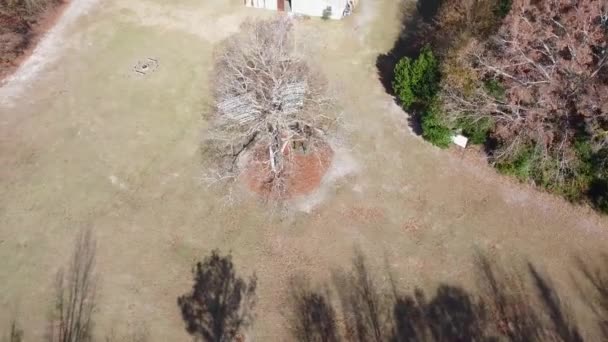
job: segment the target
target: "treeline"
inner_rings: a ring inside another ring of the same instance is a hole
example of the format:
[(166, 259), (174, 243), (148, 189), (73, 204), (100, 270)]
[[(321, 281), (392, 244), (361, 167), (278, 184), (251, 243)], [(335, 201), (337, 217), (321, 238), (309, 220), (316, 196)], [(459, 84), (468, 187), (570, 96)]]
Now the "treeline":
[(0, 10), (4, 14), (15, 14), (21, 17), (26, 19), (31, 16), (43, 9), (51, 3), (60, 3), (62, 0), (0, 0)]
[(406, 51), (394, 68), (392, 89), (402, 106), (416, 117), (423, 137), (438, 146), (447, 148), (454, 133), (462, 133), (474, 144), (483, 145), (491, 163), (500, 171), (564, 196), (571, 201), (591, 203), (597, 210), (608, 211), (608, 5), (601, 1), (585, 0), (558, 2), (543, 0), (532, 2), (524, 0), (438, 0), (419, 3), (414, 21), (416, 33), (409, 33), (398, 42), (395, 51)]

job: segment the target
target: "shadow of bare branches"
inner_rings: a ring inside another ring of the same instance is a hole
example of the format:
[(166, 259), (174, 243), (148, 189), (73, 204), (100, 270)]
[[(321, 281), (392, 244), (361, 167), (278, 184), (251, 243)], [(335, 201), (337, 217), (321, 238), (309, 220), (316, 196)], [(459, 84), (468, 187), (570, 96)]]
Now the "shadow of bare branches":
[(492, 319), (498, 333), (504, 335), (510, 340), (516, 342), (532, 341), (539, 340), (542, 335), (542, 323), (533, 305), (531, 291), (525, 285), (525, 280), (518, 275), (507, 272), (499, 265), (493, 264), (484, 254), (477, 254), (475, 259), (478, 278), (479, 294), (485, 303), (488, 314)]
[(347, 272), (340, 270), (333, 270), (333, 280), (339, 296), (347, 336), (350, 340), (359, 341), (384, 341), (386, 337), (387, 323), (390, 316), (389, 299), (387, 295), (382, 293), (378, 290), (375, 282), (368, 271), (364, 255), (360, 250), (356, 249), (351, 272)]
[(255, 304), (255, 294), (257, 281), (254, 275), (247, 281), (237, 275), (233, 265), (231, 255), (223, 256), (215, 249), (203, 262), (198, 262), (193, 269), (194, 284), (191, 292), (178, 298), (177, 303), (181, 310), (183, 320), (186, 324), (186, 330), (198, 341), (220, 342), (233, 341), (239, 337), (241, 330), (249, 326), (253, 319), (252, 310)]
[(579, 257), (576, 261), (579, 269), (583, 276), (584, 281), (591, 285), (591, 291), (582, 291), (581, 294), (586, 299), (589, 306), (594, 313), (596, 317), (600, 333), (604, 341), (608, 341), (608, 254), (602, 254), (598, 259), (598, 265), (590, 265), (582, 261)]
[(23, 341), (24, 333), (17, 321), (16, 319), (12, 319), (10, 326), (10, 329), (8, 335), (3, 337), (2, 341), (5, 342), (21, 342)]
[(545, 312), (550, 318), (552, 324), (551, 329), (554, 335), (558, 335), (562, 341), (582, 342), (583, 340), (575, 323), (572, 316), (568, 311), (561, 301), (556, 291), (548, 279), (542, 276), (532, 264), (528, 263), (529, 272), (532, 278)]
[(143, 325), (138, 325), (126, 333), (122, 334), (118, 334), (113, 330), (105, 337), (104, 342), (146, 342), (150, 340), (150, 335), (148, 329)]
[(298, 341), (331, 342), (339, 342), (336, 313), (329, 300), (330, 295), (328, 289), (313, 290), (309, 280), (305, 278), (295, 278), (290, 282), (289, 305), (292, 309), (291, 314), (287, 317), (292, 335)]
[[(469, 289), (452, 284), (442, 283), (430, 291), (417, 287), (409, 291), (402, 291), (390, 272), (371, 272), (366, 256), (356, 248), (351, 266), (345, 269), (333, 269), (330, 283), (312, 284), (310, 280), (301, 276), (295, 277), (290, 283), (285, 313), (290, 331), (295, 341), (328, 342), (350, 341), (425, 342), (497, 341), (530, 342), (552, 341), (557, 342), (608, 341), (608, 253), (592, 261), (576, 260), (577, 271), (573, 276), (583, 303), (588, 305), (593, 316), (591, 327), (579, 325), (568, 304), (551, 279), (530, 262), (524, 267), (507, 267), (482, 253), (475, 254), (476, 287)], [(230, 254), (223, 256), (216, 250), (193, 268), (193, 289), (177, 299), (187, 331), (198, 341), (244, 341), (243, 331), (253, 323), (257, 281), (255, 275), (247, 280), (237, 275)], [(89, 229), (79, 233), (67, 272), (58, 272), (56, 303), (49, 325), (48, 342), (84, 342), (92, 340), (92, 315), (95, 304), (95, 242)], [(106, 341), (145, 341), (150, 338), (146, 328), (126, 336), (107, 335)], [(19, 342), (23, 340), (24, 333), (14, 320), (2, 341)]]
[(86, 342), (92, 340), (92, 330), (93, 326), (92, 315), (95, 307), (96, 277), (94, 273), (96, 247), (96, 243), (91, 230), (87, 229), (79, 232), (75, 242), (74, 250), (67, 271), (60, 270), (57, 275), (56, 284), (55, 306), (49, 324), (47, 335), (47, 340), (51, 342)]
[[(385, 341), (398, 342), (421, 341), (515, 341), (550, 341), (579, 342), (584, 340), (579, 326), (549, 278), (541, 274), (532, 264), (528, 264), (527, 272), (522, 273), (494, 262), (481, 253), (475, 256), (478, 286), (470, 291), (462, 287), (441, 283), (429, 297), (422, 288), (416, 288), (410, 293), (399, 292), (390, 275), (382, 279), (390, 279), (392, 291), (387, 291), (382, 285), (387, 285), (370, 274), (364, 255), (356, 249), (351, 270), (334, 270), (332, 277), (333, 291), (326, 285), (320, 286), (322, 291), (313, 290), (309, 281), (292, 282), (290, 307), (292, 332), (297, 341)], [(582, 270), (597, 291), (593, 301), (598, 318), (598, 322), (605, 340), (608, 314), (608, 269), (601, 272), (587, 267)], [(337, 300), (331, 297), (331, 293), (336, 293)]]

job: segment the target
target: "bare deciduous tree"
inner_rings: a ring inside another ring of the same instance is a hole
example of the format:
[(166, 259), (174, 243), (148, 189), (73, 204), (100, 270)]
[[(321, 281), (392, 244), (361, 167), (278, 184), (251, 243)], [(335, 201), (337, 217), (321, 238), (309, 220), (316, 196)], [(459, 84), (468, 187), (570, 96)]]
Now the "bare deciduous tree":
[(331, 107), (331, 102), (325, 94), (325, 85), (320, 73), (313, 71), (297, 51), (293, 36), (293, 24), (290, 18), (281, 18), (263, 21), (248, 21), (243, 24), (239, 33), (228, 39), (218, 53), (215, 67), (214, 86), (214, 103), (210, 127), (203, 145), (217, 162), (210, 178), (215, 180), (234, 179), (252, 162), (262, 163), (267, 173), (261, 181), (270, 185), (273, 193), (284, 193), (292, 157), (298, 149), (302, 152), (313, 152), (324, 144), (324, 137), (333, 122), (327, 114)]
[[(575, 136), (587, 135), (595, 151), (608, 146), (608, 44), (608, 33), (605, 16), (608, 6), (606, 0), (585, 0), (573, 1), (545, 0), (539, 1), (513, 0), (511, 11), (504, 20), (498, 32), (486, 42), (474, 41), (458, 51), (447, 64), (442, 98), (446, 110), (454, 119), (465, 118), (472, 120), (491, 119), (496, 125), (493, 135), (503, 146), (495, 155), (495, 159), (510, 158), (525, 146), (534, 150), (536, 163), (547, 164), (542, 169), (551, 170), (547, 180), (556, 184), (566, 181), (576, 168), (577, 159), (574, 148)], [(483, 83), (494, 79), (504, 86), (505, 92), (501, 96), (491, 93)]]
[(96, 244), (90, 229), (80, 231), (75, 243), (75, 248), (67, 272), (60, 270), (57, 275), (57, 290), (55, 307), (51, 318), (48, 335), (49, 342), (81, 342), (92, 341), (92, 316), (95, 305), (95, 280), (94, 269)]

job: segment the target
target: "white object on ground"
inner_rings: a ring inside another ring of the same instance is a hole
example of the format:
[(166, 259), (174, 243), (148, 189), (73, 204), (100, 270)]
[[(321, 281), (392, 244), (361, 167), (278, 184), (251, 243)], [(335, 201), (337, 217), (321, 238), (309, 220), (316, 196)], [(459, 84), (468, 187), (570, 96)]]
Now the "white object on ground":
[(457, 145), (463, 148), (466, 148), (468, 142), (468, 138), (464, 136), (459, 134), (460, 135), (456, 135), (452, 136), (452, 142)]

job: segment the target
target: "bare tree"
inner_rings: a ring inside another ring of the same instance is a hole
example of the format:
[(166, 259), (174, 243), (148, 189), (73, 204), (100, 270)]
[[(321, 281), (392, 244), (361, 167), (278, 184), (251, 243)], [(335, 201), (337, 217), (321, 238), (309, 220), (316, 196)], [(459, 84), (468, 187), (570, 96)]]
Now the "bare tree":
[(0, 13), (4, 12), (5, 13), (12, 14), (31, 15), (36, 13), (40, 11), (50, 4), (57, 4), (63, 2), (60, 0), (0, 0)]
[(214, 180), (236, 179), (251, 163), (261, 163), (261, 169), (266, 170), (260, 181), (269, 185), (272, 193), (280, 196), (286, 189), (286, 179), (293, 170), (292, 158), (296, 152), (310, 153), (325, 145), (324, 137), (333, 122), (327, 114), (331, 107), (331, 102), (325, 94), (325, 84), (319, 73), (312, 70), (302, 56), (298, 54), (293, 36), (293, 22), (288, 17), (261, 21), (247, 21), (241, 27), (240, 32), (226, 41), (216, 57), (214, 84), (214, 103), (211, 120), (211, 126), (204, 142), (205, 151), (209, 152), (217, 162), (210, 178)]
[(92, 340), (92, 314), (95, 307), (95, 280), (94, 269), (96, 244), (90, 229), (80, 231), (75, 243), (75, 248), (66, 273), (61, 269), (57, 275), (57, 289), (55, 306), (49, 328), (48, 338), (49, 342), (84, 342)]
[[(505, 18), (498, 32), (486, 42), (472, 41), (447, 60), (442, 98), (446, 110), (453, 120), (465, 118), (474, 121), (489, 119), (496, 124), (492, 135), (500, 142), (501, 148), (493, 155), (498, 160), (511, 158), (524, 148), (532, 148), (539, 170), (550, 170), (546, 179), (555, 184), (563, 184), (576, 171), (578, 159), (574, 147), (577, 136), (587, 135), (595, 151), (608, 146), (608, 73), (606, 69), (608, 58), (608, 32), (605, 18), (608, 2), (604, 0), (583, 0), (575, 1), (543, 0), (537, 1), (513, 0), (511, 11)], [(504, 93), (498, 96), (487, 88), (487, 81), (496, 82), (504, 88)]]

